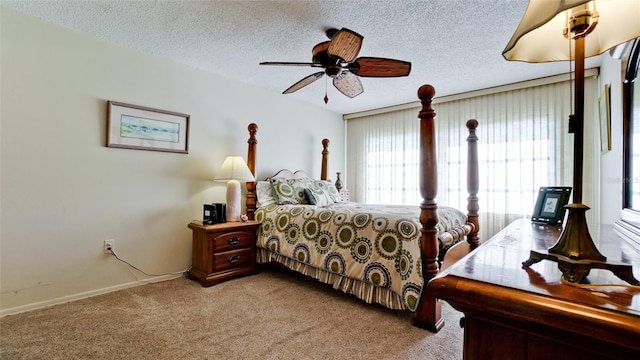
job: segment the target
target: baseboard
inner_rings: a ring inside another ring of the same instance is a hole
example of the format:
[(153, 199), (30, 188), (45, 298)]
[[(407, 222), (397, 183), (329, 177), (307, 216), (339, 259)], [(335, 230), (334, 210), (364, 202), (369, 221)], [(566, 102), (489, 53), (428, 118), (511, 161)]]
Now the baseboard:
[(118, 285), (89, 291), (48, 300), (1, 310), (0, 311), (0, 318), (6, 316), (34, 310), (73, 301), (100, 295), (116, 291), (148, 284), (174, 279), (184, 275), (163, 275), (151, 278)]

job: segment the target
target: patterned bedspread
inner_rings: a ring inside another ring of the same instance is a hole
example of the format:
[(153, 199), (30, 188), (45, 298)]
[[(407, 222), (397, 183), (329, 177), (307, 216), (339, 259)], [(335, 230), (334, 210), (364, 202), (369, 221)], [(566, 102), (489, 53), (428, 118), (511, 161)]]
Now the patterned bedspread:
[[(301, 205), (281, 205), (273, 204), (258, 208), (254, 218), (262, 223), (258, 233), (257, 246), (270, 254), (258, 256), (258, 262), (276, 261), (286, 258), (289, 266), (293, 263), (322, 270), (327, 273), (370, 284), (375, 288), (387, 289), (402, 300), (395, 303), (370, 298), (375, 289), (361, 290), (370, 294), (360, 297), (369, 302), (375, 301), (392, 308), (415, 310), (419, 300), (423, 285), (421, 269), (419, 207), (415, 206), (373, 205), (354, 203), (337, 203), (329, 206)], [(466, 222), (466, 216), (456, 209), (443, 207), (438, 209), (439, 217), (438, 231), (441, 232)]]

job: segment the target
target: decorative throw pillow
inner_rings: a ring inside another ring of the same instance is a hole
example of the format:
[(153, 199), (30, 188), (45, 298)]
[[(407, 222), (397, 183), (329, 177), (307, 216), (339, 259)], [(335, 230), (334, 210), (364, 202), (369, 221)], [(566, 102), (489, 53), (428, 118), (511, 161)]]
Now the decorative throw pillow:
[(304, 191), (310, 205), (326, 206), (334, 204), (334, 202), (328, 194), (327, 192), (320, 188), (311, 184), (309, 188), (305, 188)]
[(271, 182), (267, 181), (258, 181), (255, 188), (257, 197), (258, 207), (265, 206), (279, 202), (277, 196), (275, 193)]
[(329, 197), (333, 200), (334, 203), (342, 202), (341, 197), (337, 189), (334, 184), (330, 181), (324, 180), (314, 180), (313, 183), (327, 193)]
[(274, 191), (278, 199), (278, 204), (282, 205), (287, 204), (307, 204), (308, 202), (303, 189), (307, 188), (310, 181), (309, 179), (271, 179), (271, 183)]

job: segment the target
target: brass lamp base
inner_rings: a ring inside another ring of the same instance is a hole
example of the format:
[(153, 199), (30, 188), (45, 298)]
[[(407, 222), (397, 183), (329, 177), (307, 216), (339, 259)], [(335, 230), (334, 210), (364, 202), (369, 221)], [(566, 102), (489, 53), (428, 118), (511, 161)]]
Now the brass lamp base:
[(621, 279), (633, 285), (640, 285), (640, 282), (633, 275), (631, 266), (624, 264), (614, 264), (606, 262), (606, 257), (598, 251), (591, 237), (587, 226), (585, 214), (589, 207), (583, 204), (570, 204), (566, 206), (568, 210), (567, 224), (555, 245), (546, 252), (531, 250), (529, 259), (522, 263), (523, 267), (528, 267), (542, 260), (550, 260), (557, 263), (564, 279), (573, 283), (578, 283), (584, 280), (592, 268), (605, 269), (612, 272)]

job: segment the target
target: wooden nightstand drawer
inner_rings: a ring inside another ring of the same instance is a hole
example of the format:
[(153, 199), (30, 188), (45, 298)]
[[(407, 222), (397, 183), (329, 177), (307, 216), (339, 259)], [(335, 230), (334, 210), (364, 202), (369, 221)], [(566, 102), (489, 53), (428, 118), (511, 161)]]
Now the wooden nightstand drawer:
[(216, 271), (227, 270), (227, 269), (241, 267), (251, 263), (252, 261), (252, 248), (242, 249), (229, 251), (215, 254), (214, 257), (214, 267)]
[(218, 252), (249, 247), (255, 242), (255, 231), (235, 231), (237, 232), (232, 232), (220, 234), (216, 234), (212, 235), (215, 251)]

